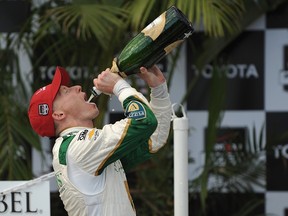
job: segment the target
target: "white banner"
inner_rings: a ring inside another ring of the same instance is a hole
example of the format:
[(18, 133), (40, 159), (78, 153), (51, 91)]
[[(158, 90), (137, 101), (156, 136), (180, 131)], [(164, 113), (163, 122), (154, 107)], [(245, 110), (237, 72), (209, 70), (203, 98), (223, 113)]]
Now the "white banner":
[[(43, 216), (50, 216), (50, 194), (49, 181), (44, 181), (34, 185), (17, 191), (13, 191), (5, 195), (0, 194), (0, 215), (12, 215), (19, 216), (17, 215), (34, 216), (40, 215)], [(28, 181), (0, 181), (0, 191), (5, 191), (6, 189), (16, 187), (23, 184)]]

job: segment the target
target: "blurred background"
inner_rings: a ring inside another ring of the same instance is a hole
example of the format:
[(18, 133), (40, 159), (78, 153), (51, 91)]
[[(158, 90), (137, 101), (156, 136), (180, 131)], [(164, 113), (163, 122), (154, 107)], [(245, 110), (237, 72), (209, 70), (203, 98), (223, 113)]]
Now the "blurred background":
[[(266, 215), (288, 216), (288, 133), (288, 0), (282, 0), (169, 0), (165, 1), (121, 0), (50, 0), (0, 0), (0, 7), (0, 176), (0, 180), (29, 180), (51, 172), (51, 151), (53, 140), (38, 137), (31, 129), (27, 116), (27, 110), (32, 92), (51, 81), (56, 65), (64, 66), (69, 73), (74, 84), (80, 84), (87, 93), (92, 86), (92, 80), (99, 72), (112, 65), (112, 61), (129, 41), (159, 15), (173, 5), (179, 8), (194, 25), (195, 31), (188, 40), (158, 63), (167, 79), (172, 102), (185, 105), (189, 122), (189, 215), (229, 216)], [(172, 216), (174, 211), (173, 184), (173, 129), (165, 147), (151, 159), (127, 174), (132, 196), (139, 215), (156, 216)], [(114, 122), (123, 117), (121, 108), (115, 99), (102, 95), (96, 101), (101, 112), (94, 124), (100, 129), (104, 124)], [(51, 215), (67, 215), (58, 194), (55, 179), (50, 179), (50, 195)], [(126, 79), (149, 97), (148, 89), (135, 75)]]

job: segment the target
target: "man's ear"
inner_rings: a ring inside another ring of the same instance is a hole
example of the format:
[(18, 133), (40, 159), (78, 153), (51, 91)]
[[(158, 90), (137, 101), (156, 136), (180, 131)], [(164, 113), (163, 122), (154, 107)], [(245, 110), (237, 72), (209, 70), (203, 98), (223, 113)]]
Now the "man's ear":
[(57, 121), (64, 119), (65, 117), (65, 113), (61, 111), (55, 111), (52, 113), (52, 118), (55, 120), (59, 120)]

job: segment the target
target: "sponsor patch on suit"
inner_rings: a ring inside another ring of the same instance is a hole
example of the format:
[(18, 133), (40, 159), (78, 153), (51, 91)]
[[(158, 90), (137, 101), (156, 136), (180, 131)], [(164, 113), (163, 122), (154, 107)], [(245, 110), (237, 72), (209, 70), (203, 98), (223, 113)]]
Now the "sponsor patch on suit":
[(136, 101), (131, 101), (128, 105), (125, 111), (125, 116), (132, 119), (138, 120), (146, 118), (146, 111), (144, 107), (140, 102)]

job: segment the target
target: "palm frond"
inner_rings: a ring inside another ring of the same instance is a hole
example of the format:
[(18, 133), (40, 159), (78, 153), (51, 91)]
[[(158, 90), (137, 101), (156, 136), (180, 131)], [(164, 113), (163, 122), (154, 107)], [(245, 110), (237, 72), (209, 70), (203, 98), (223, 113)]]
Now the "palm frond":
[[(129, 18), (130, 16), (129, 22), (131, 26), (131, 30), (135, 32), (137, 32), (142, 29), (148, 24), (147, 22), (148, 20), (148, 22), (154, 20), (149, 20), (150, 15), (155, 5), (155, 0), (148, 1), (136, 0), (135, 1), (129, 2), (126, 4), (124, 6), (129, 13)], [(156, 18), (159, 14), (154, 15), (153, 17)]]
[(228, 33), (235, 33), (235, 31), (239, 31), (240, 29), (239, 23), (241, 23), (241, 19), (245, 11), (243, 0), (236, 0), (228, 2), (224, 0), (210, 1), (194, 0), (196, 1), (187, 1), (183, 0), (177, 1), (170, 0), (168, 4), (175, 4), (188, 18), (195, 26), (196, 30), (203, 28), (203, 29), (209, 36), (216, 37), (221, 37)]
[(31, 164), (31, 150), (30, 145), (36, 149), (41, 150), (40, 145), (38, 137), (34, 134), (31, 129), (27, 128), (28, 120), (27, 118), (23, 118), (23, 108), (20, 108), (16, 101), (5, 97), (1, 96), (1, 101), (0, 110), (3, 115), (1, 116), (0, 121), (0, 125), (1, 132), (0, 141), (1, 155), (5, 162), (2, 166), (0, 170), (0, 176), (5, 179), (6, 178), (11, 180), (14, 179), (29, 179), (32, 177)]
[(38, 150), (41, 150), (38, 137), (33, 133), (31, 128), (26, 128), (29, 123), (27, 116), (27, 108), (28, 94), (20, 72), (19, 64), (17, 56), (14, 51), (14, 50), (18, 43), (17, 42), (18, 38), (12, 35), (8, 34), (4, 37), (8, 42), (3, 50), (1, 50), (0, 57), (1, 58), (0, 71), (2, 75), (0, 82), (1, 89), (0, 101), (1, 99), (0, 108), (1, 117), (0, 115), (0, 137), (1, 161), (6, 161), (1, 165), (0, 172), (0, 177), (3, 179), (29, 179), (32, 177), (31, 164), (31, 146)]
[[(58, 26), (62, 29), (64, 34), (74, 34), (77, 38), (81, 38), (87, 40), (91, 38), (95, 38), (104, 49), (107, 49), (111, 40), (112, 40), (115, 29), (121, 29), (125, 28), (125, 21), (127, 17), (127, 11), (118, 7), (108, 6), (103, 5), (99, 4), (71, 4), (49, 9), (46, 14), (42, 17), (41, 21), (44, 25), (39, 30), (39, 32), (47, 31), (47, 29), (52, 29)], [(47, 22), (48, 19), (51, 22)]]

